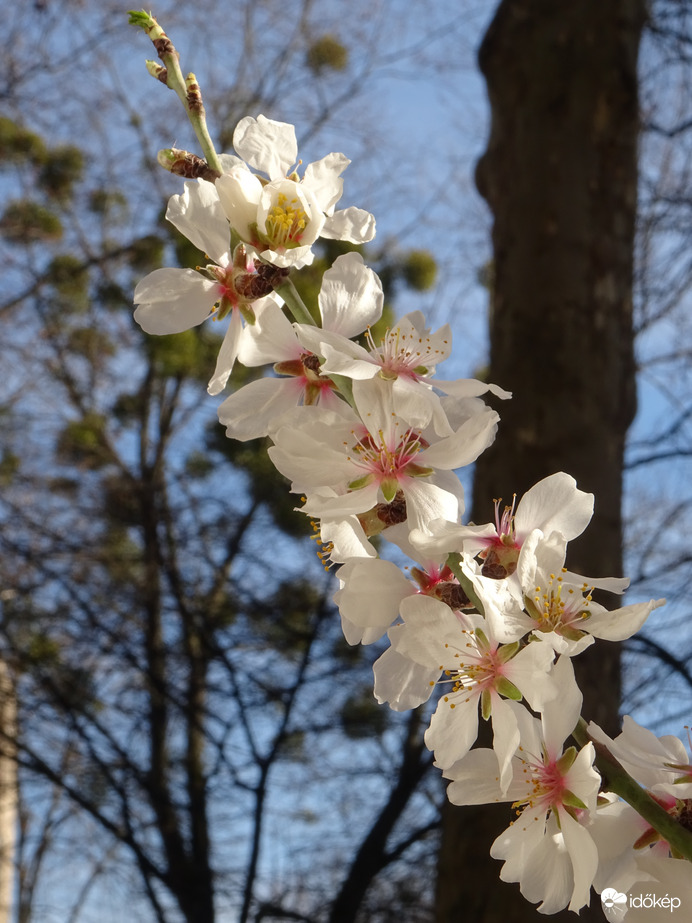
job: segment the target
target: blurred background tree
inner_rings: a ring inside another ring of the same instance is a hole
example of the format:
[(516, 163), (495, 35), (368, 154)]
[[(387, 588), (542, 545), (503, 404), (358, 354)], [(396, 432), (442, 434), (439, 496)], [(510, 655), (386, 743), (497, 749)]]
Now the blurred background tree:
[[(143, 62), (153, 49), (112, 3), (93, 10), (68, 1), (14, 12), (5, 37), (5, 109), (0, 125), (0, 226), (6, 283), (3, 301), (2, 584), (2, 641), (11, 680), (3, 699), (18, 706), (17, 733), (9, 719), (2, 725), (9, 763), (19, 766), (19, 893), (14, 920), (121, 920), (125, 905), (140, 920), (185, 921), (297, 919), (415, 918), (431, 900), (431, 888), (417, 871), (424, 843), (430, 869), (442, 791), (431, 773), (419, 714), (399, 716), (377, 707), (371, 693), (373, 651), (347, 648), (332, 602), (333, 576), (324, 573), (307, 523), (258, 442), (241, 445), (226, 439), (205, 390), (221, 336), (207, 326), (169, 338), (146, 337), (132, 321), (132, 288), (144, 274), (162, 265), (196, 266), (205, 259), (162, 218), (168, 196), (182, 185), (156, 167), (155, 149), (189, 129), (173, 95), (146, 75)], [(250, 110), (298, 121), (302, 150), (311, 140), (322, 157), (328, 126), (389, 63), (412, 68), (436, 36), (400, 32), (399, 54), (377, 52), (381, 36), (342, 22), (335, 8), (296, 3), (288, 27), (281, 5), (239, 2), (224, 21), (234, 23), (207, 76), (207, 107), (216, 113), (220, 147), (229, 148), (235, 123)], [(436, 261), (425, 249), (391, 237), (364, 255), (383, 277), (388, 299), (431, 289)], [(189, 67), (208, 62), (215, 7), (180, 13), (156, 10), (187, 54)], [(306, 301), (315, 304), (322, 274), (344, 248), (328, 242), (300, 283)], [(367, 119), (349, 131), (358, 148), (368, 147)], [(369, 14), (394, 20), (397, 4), (368, 5)], [(239, 369), (233, 387), (258, 372)]]
[[(473, 906), (458, 885), (465, 876), (482, 904), (488, 894), (458, 846), (443, 848), (437, 911), (433, 899), (443, 788), (422, 745), (423, 714), (398, 716), (373, 704), (370, 666), (380, 650), (347, 647), (332, 603), (333, 577), (321, 570), (307, 524), (258, 445), (227, 441), (205, 390), (219, 338), (211, 325), (161, 340), (143, 335), (132, 321), (132, 290), (141, 277), (159, 265), (196, 265), (202, 258), (162, 218), (166, 201), (182, 184), (158, 168), (154, 153), (168, 144), (197, 149), (176, 98), (143, 71), (152, 50), (116, 4), (55, 0), (14, 6), (6, 16), (3, 43), (3, 114), (0, 120), (0, 250), (3, 259), (0, 477), (2, 640), (9, 676), (2, 694), (18, 725), (4, 724), (1, 757), (19, 769), (18, 899), (13, 920), (53, 923), (121, 920), (164, 921), (422, 921), (460, 919)], [(597, 412), (580, 389), (605, 384), (589, 350), (571, 347), (558, 306), (582, 293), (587, 317), (626, 324), (596, 342), (628, 360), (631, 348), (624, 290), (633, 243), (618, 255), (618, 283), (598, 286), (579, 260), (594, 258), (603, 278), (616, 270), (605, 238), (545, 212), (584, 197), (575, 185), (567, 196), (550, 155), (563, 127), (576, 162), (589, 134), (571, 116), (592, 117), (605, 138), (624, 115), (630, 167), (637, 109), (570, 93), (579, 83), (573, 21), (546, 0), (504, 0), (484, 46), (484, 64), (494, 108), (492, 139), (479, 176), (494, 219), (496, 256), (489, 258), (487, 211), (472, 190), (472, 163), (482, 150), (485, 120), (472, 53), (497, 5), (443, 2), (421, 14), (405, 0), (342, 4), (330, 0), (201, 2), (188, 10), (168, 1), (153, 10), (200, 81), (219, 148), (229, 150), (236, 121), (258, 113), (296, 123), (304, 163), (339, 149), (354, 160), (346, 175), (346, 200), (375, 212), (379, 236), (364, 256), (383, 278), (391, 310), (424, 309), (433, 326), (449, 319), (455, 335), (454, 377), (485, 365), (487, 283), (493, 299), (491, 378), (516, 393), (512, 409), (504, 405), (497, 450), (517, 463), (498, 478), (492, 453), (477, 480), (473, 515), (487, 521), (492, 497), (508, 495), (562, 466), (588, 490), (605, 440), (616, 445), (609, 488), (597, 488), (597, 511), (610, 504), (608, 539), (588, 538), (591, 559), (571, 563), (591, 574), (620, 570), (619, 467), (632, 400), (612, 391)], [(678, 627), (689, 621), (686, 517), (690, 509), (689, 162), (689, 3), (657, 0), (650, 6), (638, 69), (643, 118), (633, 301), (642, 412), (634, 425), (625, 457), (626, 573), (635, 574), (635, 594), (674, 598), (624, 656), (623, 707), (674, 723), (689, 712), (690, 633)], [(508, 123), (492, 73), (525, 69), (527, 87), (549, 63), (556, 68), (537, 101), (525, 88)], [(612, 60), (625, 52), (619, 79), (632, 78), (636, 41), (629, 31), (609, 58), (589, 2), (579, 15), (602, 57), (581, 62), (613, 74)], [(608, 195), (621, 196), (634, 182), (607, 170), (610, 151), (581, 164), (597, 185), (589, 200), (606, 215)], [(535, 915), (487, 862), (494, 912)], [(339, 249), (329, 244), (302, 284), (309, 301)], [(524, 328), (505, 311), (530, 303), (546, 313)], [(521, 287), (506, 266), (535, 242), (523, 263)], [(626, 395), (631, 368), (608, 370)], [(639, 3), (622, 1), (623, 20), (641, 15)], [(533, 157), (517, 156), (508, 138), (528, 143)], [(517, 222), (503, 243), (501, 222), (511, 213)], [(561, 420), (546, 425), (559, 392)], [(548, 51), (530, 54), (540, 30)], [(479, 821), (492, 841), (490, 814)], [(609, 714), (618, 710), (614, 680)], [(567, 369), (580, 379), (570, 391)]]

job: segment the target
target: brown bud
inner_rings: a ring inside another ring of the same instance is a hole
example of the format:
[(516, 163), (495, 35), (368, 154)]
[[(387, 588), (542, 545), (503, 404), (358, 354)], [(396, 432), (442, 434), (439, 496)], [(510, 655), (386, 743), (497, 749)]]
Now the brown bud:
[(200, 114), (204, 113), (204, 107), (200, 87), (196, 80), (196, 76), (192, 73), (188, 75), (186, 82), (187, 92), (187, 102), (189, 110)]
[(258, 263), (254, 273), (240, 272), (234, 279), (234, 287), (240, 295), (248, 300), (254, 300), (265, 296), (270, 293), (288, 277), (290, 270), (286, 268), (277, 267), (270, 264)]
[(217, 171), (211, 168), (205, 160), (190, 152), (173, 149), (173, 155), (165, 166), (172, 173), (188, 179), (201, 178), (213, 183), (221, 174)]
[(156, 49), (158, 56), (163, 60), (164, 55), (173, 55), (179, 58), (179, 56), (173, 44), (167, 35), (164, 33), (161, 37), (152, 40), (153, 44)]
[(461, 586), (454, 583), (447, 582), (438, 584), (434, 589), (434, 596), (454, 610), (459, 610), (473, 608), (473, 605), (465, 592)]
[(407, 517), (406, 499), (402, 491), (398, 490), (394, 499), (389, 503), (379, 503), (375, 506), (377, 517), (387, 526), (392, 526), (406, 521)]

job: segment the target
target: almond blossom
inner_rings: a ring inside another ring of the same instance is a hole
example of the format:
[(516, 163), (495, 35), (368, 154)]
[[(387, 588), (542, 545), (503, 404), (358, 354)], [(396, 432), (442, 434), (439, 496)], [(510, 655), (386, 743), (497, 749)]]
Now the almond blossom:
[(589, 815), (595, 810), (600, 778), (593, 766), (595, 751), (590, 743), (577, 752), (573, 746), (563, 751), (563, 743), (577, 723), (583, 697), (570, 677), (570, 661), (562, 657), (554, 669), (561, 696), (544, 704), (540, 721), (514, 703), (507, 704), (516, 714), (521, 742), (517, 754), (511, 759), (512, 781), (503, 791), (496, 753), (486, 749), (473, 750), (443, 774), (452, 781), (448, 788), (448, 797), (453, 804), (480, 804), (501, 801), (511, 801), (518, 814), (516, 820), (492, 843), (491, 856), (505, 861), (499, 876), (505, 881), (518, 881), (523, 895), (531, 902), (541, 902), (538, 911), (551, 914), (565, 907), (577, 912), (589, 902), (590, 889), (598, 868), (597, 848), (588, 830)]
[(511, 397), (510, 393), (494, 385), (471, 379), (454, 381), (430, 380), (438, 364), (447, 358), (451, 350), (451, 329), (447, 323), (434, 334), (426, 328), (422, 312), (415, 311), (404, 316), (376, 342), (368, 329), (368, 350), (341, 333), (315, 328), (302, 330), (301, 339), (314, 352), (324, 356), (323, 371), (327, 374), (338, 374), (358, 381), (372, 379), (375, 375), (392, 382), (392, 400), (395, 413), (406, 416), (407, 421), (415, 426), (424, 427), (434, 420), (435, 429), (441, 436), (451, 432), (438, 395), (433, 388), (460, 399), (480, 396), (488, 392), (503, 399)]
[(205, 252), (213, 262), (196, 270), (185, 268), (163, 268), (155, 270), (139, 282), (134, 293), (135, 310), (134, 318), (146, 333), (161, 335), (178, 333), (199, 325), (209, 318), (221, 320), (230, 315), (229, 322), (219, 353), (215, 370), (208, 387), (209, 394), (215, 395), (225, 388), (237, 356), (243, 327), (241, 313), (253, 320), (251, 303), (259, 304), (259, 299), (254, 295), (241, 293), (241, 280), (248, 283), (255, 273), (255, 265), (243, 248), (238, 248), (233, 259), (230, 252), (230, 229), (214, 186), (207, 181), (185, 182), (184, 193), (170, 198), (165, 217), (197, 247)]
[[(649, 796), (684, 827), (688, 827), (692, 808), (692, 767), (684, 744), (676, 737), (669, 735), (658, 738), (650, 731), (640, 726), (629, 716), (624, 717), (622, 733), (613, 740), (592, 721), (588, 726), (588, 734), (598, 744), (606, 747), (608, 752), (633, 779), (645, 788)], [(633, 869), (642, 853), (648, 850), (663, 858), (676, 854), (663, 835), (655, 829), (628, 804), (619, 802), (599, 813), (597, 842), (610, 878), (633, 874)], [(612, 836), (613, 818), (617, 818), (616, 839)]]
[(648, 786), (668, 782), (678, 785), (692, 783), (692, 763), (684, 744), (679, 738), (673, 735), (658, 737), (652, 732), (638, 724), (631, 716), (625, 715), (623, 719), (623, 730), (617, 738), (611, 739), (592, 721), (588, 727), (589, 735), (605, 744), (610, 752), (630, 774), (644, 785)]
[[(241, 388), (223, 402), (217, 411), (229, 437), (244, 440), (266, 436), (275, 421), (298, 404), (315, 405), (335, 409), (340, 399), (335, 393), (335, 384), (322, 373), (318, 357), (305, 348), (297, 334), (305, 325), (292, 324), (275, 302), (266, 299), (262, 307), (256, 311), (256, 323), (248, 327), (239, 354), (240, 360), (247, 368), (272, 364), (274, 372), (281, 377), (265, 377)], [(383, 295), (381, 283), (376, 274), (364, 265), (362, 257), (357, 253), (348, 253), (339, 257), (324, 275), (318, 300), (323, 326), (327, 329), (345, 330), (352, 336), (361, 333), (368, 325), (376, 322), (382, 313)]]
[(298, 149), (294, 126), (260, 116), (256, 119), (246, 116), (236, 127), (233, 139), (234, 149), (250, 166), (266, 175), (269, 181), (259, 177), (244, 164), (237, 165), (216, 180), (216, 187), (225, 213), (236, 234), (260, 260), (284, 268), (299, 268), (310, 264), (314, 258), (311, 248), (319, 236), (361, 243), (371, 240), (376, 232), (373, 215), (356, 208), (333, 211), (344, 190), (340, 175), (350, 162), (343, 154), (333, 153), (307, 166), (301, 179), (295, 170), (298, 158)]
[(581, 578), (571, 574), (563, 567), (558, 574), (545, 572), (539, 568), (531, 571), (534, 582), (533, 589), (525, 594), (526, 626), (550, 639), (556, 650), (571, 655), (583, 649), (581, 642), (591, 643), (592, 638), (614, 641), (621, 641), (630, 637), (640, 629), (652, 611), (664, 604), (665, 599), (652, 600), (621, 607), (610, 611), (593, 599), (592, 592), (596, 587), (614, 592), (622, 592), (629, 581), (618, 578)]
[(408, 578), (403, 572), (400, 566), (390, 561), (377, 557), (355, 557), (346, 561), (337, 573), (340, 588), (334, 595), (333, 600), (338, 605), (342, 621), (346, 620), (353, 628), (349, 636), (355, 636), (356, 626), (363, 630), (363, 636), (357, 640), (365, 644), (379, 639), (399, 616), (401, 602), (408, 597), (421, 594), (439, 599), (455, 610), (472, 608), (470, 601), (451, 570), (442, 560), (424, 560), (406, 540), (386, 532), (385, 537), (389, 538), (406, 551), (416, 564), (408, 567)]
[(446, 769), (466, 754), (477, 738), (479, 706), (485, 720), (492, 717), (495, 749), (501, 768), (502, 785), (506, 786), (511, 778), (510, 761), (520, 741), (516, 716), (505, 700), (526, 698), (533, 709), (540, 710), (548, 700), (556, 696), (558, 690), (550, 674), (554, 655), (550, 647), (539, 642), (530, 644), (521, 649), (518, 644), (500, 645), (491, 635), (487, 624), (481, 615), (462, 615), (435, 598), (419, 595), (404, 599), (400, 605), (404, 624), (390, 629), (389, 638), (394, 650), (417, 663), (444, 672), (443, 686), (449, 686), (443, 693), (425, 736), (426, 745), (435, 753), (436, 765)]
[[(455, 805), (510, 801), (517, 817), (492, 845), (491, 855), (503, 861), (500, 878), (520, 883), (521, 893), (544, 914), (586, 906), (592, 886), (605, 895), (604, 907), (617, 917), (622, 896), (617, 889), (652, 882), (673, 889), (685, 888), (687, 871), (662, 835), (628, 805), (606, 791), (597, 801), (601, 777), (594, 767), (595, 754), (607, 748), (636, 782), (633, 805), (641, 785), (684, 828), (692, 810), (692, 767), (682, 742), (672, 737), (657, 738), (626, 716), (622, 734), (613, 741), (596, 725), (588, 725), (592, 740), (580, 749), (564, 744), (571, 732), (582, 739), (581, 703), (571, 661), (597, 638), (613, 641), (629, 638), (663, 600), (635, 603), (610, 612), (593, 598), (595, 588), (623, 594), (627, 579), (581, 577), (565, 569), (568, 542), (581, 535), (593, 515), (594, 499), (563, 471), (541, 480), (516, 501), (495, 501), (495, 523), (461, 525), (465, 495), (455, 469), (471, 464), (494, 440), (499, 416), (480, 399), (487, 392), (504, 401), (512, 395), (498, 386), (471, 379), (447, 381), (433, 376), (452, 350), (449, 324), (432, 333), (419, 310), (404, 316), (377, 341), (371, 329), (383, 312), (382, 284), (357, 253), (342, 255), (324, 275), (319, 295), (321, 327), (314, 324), (289, 275), (313, 262), (313, 246), (320, 237), (365, 244), (375, 236), (374, 216), (356, 207), (338, 211), (348, 159), (335, 152), (302, 168), (294, 126), (260, 116), (239, 121), (232, 142), (239, 157), (217, 156), (207, 135), (202, 135), (205, 174), (169, 200), (166, 218), (207, 256), (205, 267), (157, 269), (135, 287), (135, 319), (148, 334), (180, 333), (211, 318), (229, 321), (208, 391), (217, 395), (225, 386), (236, 361), (268, 372), (227, 398), (218, 409), (228, 436), (242, 441), (269, 435), (271, 460), (302, 498), (302, 511), (312, 518), (319, 557), (326, 567), (341, 563), (335, 597), (347, 643), (373, 643), (386, 632), (390, 645), (374, 664), (374, 697), (399, 712), (439, 696), (424, 739), (449, 782), (448, 797)], [(380, 535), (410, 558), (406, 569), (377, 555)], [(475, 748), (481, 714), (492, 725), (493, 749)], [(675, 845), (678, 828), (671, 829), (640, 803), (640, 809)], [(352, 340), (366, 330), (364, 347)]]
[(317, 407), (301, 407), (287, 417), (271, 436), (275, 444), (268, 452), (275, 466), (292, 481), (291, 491), (307, 495), (304, 512), (317, 517), (365, 513), (381, 501), (392, 503), (400, 491), (405, 502), (408, 527), (423, 527), (429, 519), (449, 514), (455, 517), (463, 506), (463, 490), (452, 470), (472, 462), (493, 441), (498, 415), (483, 405), (473, 405), (468, 416), (462, 413), (452, 435), (440, 438), (428, 430), (420, 432), (405, 424), (392, 410), (391, 393), (385, 381), (372, 380), (354, 396), (358, 413), (345, 411), (331, 415)]
[(452, 522), (431, 522), (426, 533), (412, 535), (412, 541), (430, 550), (442, 548), (478, 556), (482, 563), (481, 575), (493, 578), (502, 578), (514, 574), (521, 559), (523, 546), (531, 536), (532, 542), (526, 547), (533, 550), (538, 540), (543, 540), (543, 552), (547, 553), (549, 541), (554, 548), (553, 566), (560, 568), (564, 561), (564, 552), (567, 542), (579, 536), (590, 522), (593, 514), (594, 496), (577, 488), (575, 479), (564, 472), (558, 472), (539, 481), (524, 494), (517, 505), (515, 499), (501, 510), (501, 500), (495, 501), (495, 522), (485, 525), (462, 525)]

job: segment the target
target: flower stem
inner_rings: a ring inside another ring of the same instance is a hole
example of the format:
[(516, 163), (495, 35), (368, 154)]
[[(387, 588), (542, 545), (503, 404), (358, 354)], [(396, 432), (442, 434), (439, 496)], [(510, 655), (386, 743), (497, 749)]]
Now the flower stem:
[(275, 290), (284, 301), (296, 322), (313, 326), (317, 326), (316, 322), (304, 302), (291, 279), (288, 279), (280, 285), (276, 286)]
[[(179, 54), (171, 41), (154, 17), (144, 11), (130, 11), (129, 23), (141, 27), (147, 34), (156, 48), (157, 53), (165, 68), (165, 72), (158, 77), (170, 88), (174, 90), (182, 102), (200, 145), (207, 163), (211, 169), (221, 173), (221, 165), (206, 125), (206, 117), (200, 91), (194, 74), (189, 74), (187, 80), (183, 76), (179, 62)], [(152, 62), (146, 62), (151, 73), (155, 73), (150, 66)]]
[(669, 845), (674, 854), (692, 861), (692, 832), (686, 829), (672, 817), (636, 782), (603, 744), (592, 739), (588, 732), (585, 720), (581, 717), (572, 735), (579, 744), (593, 743), (596, 753), (595, 764), (604, 781), (604, 789), (618, 795), (655, 829)]
[(485, 612), (484, 608), (480, 599), (476, 593), (472, 582), (463, 572), (460, 565), (461, 561), (461, 554), (453, 552), (447, 556), (446, 564), (450, 569), (459, 582), (462, 589), (468, 598), (470, 602), (472, 602), (479, 613), (484, 616)]
[(332, 374), (328, 376), (334, 383), (338, 391), (350, 406), (355, 410), (356, 408), (353, 392), (352, 380), (345, 376)]

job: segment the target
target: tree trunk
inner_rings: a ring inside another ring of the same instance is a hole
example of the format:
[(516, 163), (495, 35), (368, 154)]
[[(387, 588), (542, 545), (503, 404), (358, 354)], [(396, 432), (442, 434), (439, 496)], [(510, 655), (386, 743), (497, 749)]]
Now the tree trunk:
[(0, 923), (9, 923), (12, 919), (12, 908), (15, 883), (15, 848), (17, 835), (18, 787), (16, 754), (17, 706), (15, 685), (9, 670), (4, 661), (0, 660), (0, 912)]
[[(636, 401), (632, 314), (633, 241), (636, 205), (638, 108), (636, 62), (645, 12), (643, 0), (584, 0), (562, 3), (551, 0), (502, 0), (481, 46), (478, 58), (487, 81), (492, 117), (489, 145), (477, 168), (477, 185), (493, 212), (494, 273), (490, 325), (490, 380), (514, 391), (513, 399), (502, 406), (498, 442), (477, 461), (472, 516), (477, 523), (492, 519), (492, 499), (519, 497), (540, 479), (561, 469), (575, 476), (579, 488), (595, 493), (595, 515), (584, 537), (570, 544), (567, 566), (587, 576), (622, 574), (621, 492), (625, 435), (634, 415)], [(535, 921), (536, 908), (519, 897), (516, 886), (498, 882), (500, 864), (487, 856), (492, 839), (509, 824), (509, 809), (448, 807), (443, 828), (437, 899), (437, 923)], [(618, 645), (600, 642), (574, 661), (584, 698), (583, 714), (611, 731), (616, 731), (620, 684)], [(597, 898), (579, 919), (603, 919)], [(574, 919), (566, 912), (551, 919)]]

